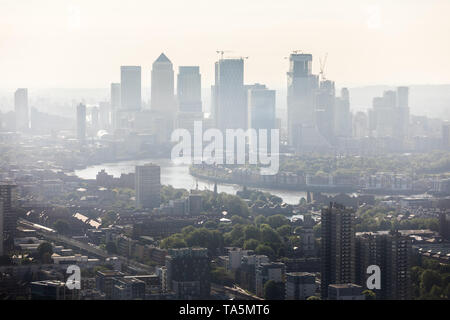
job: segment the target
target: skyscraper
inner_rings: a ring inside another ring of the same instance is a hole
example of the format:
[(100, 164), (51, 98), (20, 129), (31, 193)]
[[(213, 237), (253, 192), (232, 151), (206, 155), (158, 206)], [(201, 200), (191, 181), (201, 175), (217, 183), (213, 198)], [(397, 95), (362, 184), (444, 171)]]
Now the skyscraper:
[(246, 94), (244, 88), (244, 61), (242, 57), (237, 59), (220, 59), (215, 66), (216, 75), (215, 76), (216, 81), (215, 86), (215, 107), (214, 114), (217, 128), (221, 130), (224, 134), (226, 129), (247, 129), (247, 115)]
[(141, 108), (141, 66), (121, 66), (120, 100), (121, 101), (120, 108), (123, 111), (139, 111)]
[(179, 111), (184, 112), (202, 112), (201, 89), (201, 77), (198, 66), (179, 66), (179, 72), (177, 78), (177, 96)]
[(352, 122), (350, 110), (349, 91), (347, 88), (342, 88), (340, 97), (336, 98), (335, 113), (335, 135), (339, 137), (352, 137)]
[(14, 100), (15, 108), (16, 126), (16, 130), (22, 131), (29, 129), (29, 118), (28, 95), (28, 89), (24, 88), (20, 88), (15, 91)]
[(84, 142), (86, 137), (86, 105), (80, 103), (77, 107), (76, 121), (77, 127), (77, 138), (80, 142)]
[(315, 127), (315, 103), (316, 91), (318, 87), (318, 77), (312, 74), (312, 54), (302, 54), (292, 53), (289, 59), (289, 70), (287, 73), (287, 84), (288, 88), (287, 92), (288, 124), (288, 143), (292, 146), (298, 148), (300, 144), (300, 137), (303, 126), (310, 127)]
[(156, 208), (160, 206), (160, 195), (161, 191), (160, 174), (160, 166), (153, 164), (144, 164), (146, 165), (135, 166), (135, 180), (136, 202), (137, 206), (140, 207), (149, 209)]
[(320, 82), (320, 87), (317, 91), (316, 102), (315, 122), (320, 133), (329, 143), (333, 143), (334, 139), (334, 133), (335, 105), (335, 83), (329, 80), (325, 80)]
[[(247, 101), (248, 107), (248, 128), (254, 129), (258, 132), (263, 129), (267, 130), (267, 147), (270, 151), (270, 130), (275, 129), (276, 119), (275, 90), (268, 90), (265, 85), (261, 85), (257, 84), (248, 89), (248, 97)], [(259, 136), (257, 140), (259, 142)]]
[(116, 129), (117, 125), (117, 121), (118, 113), (121, 108), (121, 84), (119, 83), (111, 83), (110, 94), (111, 117), (111, 124), (113, 129)]
[(324, 301), (328, 296), (328, 286), (331, 284), (339, 284), (354, 283), (355, 277), (355, 212), (354, 210), (335, 203), (330, 203), (330, 206), (322, 209), (321, 218), (321, 296)]
[(151, 107), (152, 111), (157, 111), (162, 113), (173, 114), (176, 108), (174, 94), (174, 72), (172, 63), (163, 52), (153, 63), (151, 75)]

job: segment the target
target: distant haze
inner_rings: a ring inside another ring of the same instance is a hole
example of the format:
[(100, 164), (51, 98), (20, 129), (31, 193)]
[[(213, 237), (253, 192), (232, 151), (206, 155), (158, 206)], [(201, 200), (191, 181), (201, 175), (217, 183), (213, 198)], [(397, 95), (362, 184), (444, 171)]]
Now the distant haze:
[(304, 1), (300, 0), (220, 0), (168, 0), (164, 1), (112, 0), (20, 0), (0, 0), (0, 88), (107, 88), (110, 82), (118, 82), (120, 65), (142, 65), (143, 86), (149, 87), (151, 63), (164, 51), (177, 69), (178, 65), (199, 65), (202, 76), (202, 85), (207, 88), (213, 81), (213, 64), (217, 57), (216, 50), (233, 50), (225, 55), (250, 57), (245, 62), (245, 83), (261, 82), (275, 88), (286, 88), (287, 62), (284, 58), (294, 49), (314, 54), (314, 72), (319, 74), (319, 58), (328, 53), (326, 76), (341, 86), (432, 84), (450, 83), (450, 41), (450, 1), (446, 0), (345, 0), (337, 5), (335, 0)]

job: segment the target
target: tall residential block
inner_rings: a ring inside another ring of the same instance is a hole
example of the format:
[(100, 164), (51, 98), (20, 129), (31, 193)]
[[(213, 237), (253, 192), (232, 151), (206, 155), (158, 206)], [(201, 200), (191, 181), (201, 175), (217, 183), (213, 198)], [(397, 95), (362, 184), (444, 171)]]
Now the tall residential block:
[(328, 286), (331, 284), (339, 284), (354, 283), (355, 277), (355, 211), (351, 208), (346, 208), (342, 205), (330, 202), (330, 206), (322, 209), (321, 218), (321, 296), (324, 301), (328, 296)]

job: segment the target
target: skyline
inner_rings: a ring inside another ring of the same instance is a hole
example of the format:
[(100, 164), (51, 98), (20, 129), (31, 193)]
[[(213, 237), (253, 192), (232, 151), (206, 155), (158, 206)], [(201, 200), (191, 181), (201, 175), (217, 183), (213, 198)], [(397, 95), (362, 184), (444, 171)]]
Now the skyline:
[[(313, 54), (313, 73), (319, 74), (319, 58), (329, 54), (325, 72), (328, 78), (336, 81), (339, 86), (438, 84), (450, 83), (450, 66), (444, 63), (450, 52), (450, 45), (434, 34), (450, 30), (450, 22), (445, 18), (450, 11), (450, 3), (440, 0), (424, 2), (408, 0), (408, 15), (401, 13), (406, 2), (402, 0), (395, 3), (349, 0), (337, 8), (328, 0), (323, 0), (313, 4), (300, 1), (284, 1), (280, 3), (265, 1), (239, 3), (233, 0), (224, 6), (202, 0), (186, 3), (177, 0), (166, 3), (145, 3), (141, 1), (98, 1), (91, 3), (84, 1), (47, 1), (20, 3), (5, 0), (0, 15), (0, 72), (9, 76), (0, 80), (0, 88), (26, 87), (33, 88), (102, 88), (120, 80), (119, 65), (142, 65), (142, 81), (144, 88), (150, 85), (151, 63), (163, 52), (172, 60), (176, 71), (179, 66), (192, 65), (200, 66), (204, 88), (213, 83), (214, 62), (218, 60), (217, 50), (233, 50), (225, 56), (250, 56), (245, 62), (245, 83), (264, 83), (277, 90), (286, 86), (287, 57), (294, 49)], [(90, 75), (94, 69), (96, 77)]]

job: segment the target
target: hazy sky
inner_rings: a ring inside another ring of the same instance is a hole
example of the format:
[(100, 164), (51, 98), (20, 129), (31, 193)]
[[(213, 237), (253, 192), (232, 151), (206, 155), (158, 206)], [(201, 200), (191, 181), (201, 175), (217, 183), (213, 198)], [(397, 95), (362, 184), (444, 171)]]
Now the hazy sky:
[(380, 1), (358, 0), (310, 0), (160, 0), (0, 0), (0, 88), (27, 87), (31, 88), (60, 87), (99, 88), (108, 87), (110, 82), (119, 82), (119, 65), (141, 65), (143, 69), (143, 86), (149, 87), (151, 63), (164, 51), (177, 69), (178, 65), (200, 65), (204, 87), (209, 87), (213, 78), (213, 64), (217, 57), (216, 50), (232, 50), (231, 56), (249, 56), (245, 63), (245, 81), (265, 83), (274, 88), (281, 88), (286, 86), (287, 57), (293, 49), (314, 54), (314, 72), (319, 73), (319, 57), (328, 52), (326, 76), (336, 81), (338, 86), (350, 86), (374, 84), (427, 84), (450, 83), (450, 0), (392, 0)]

